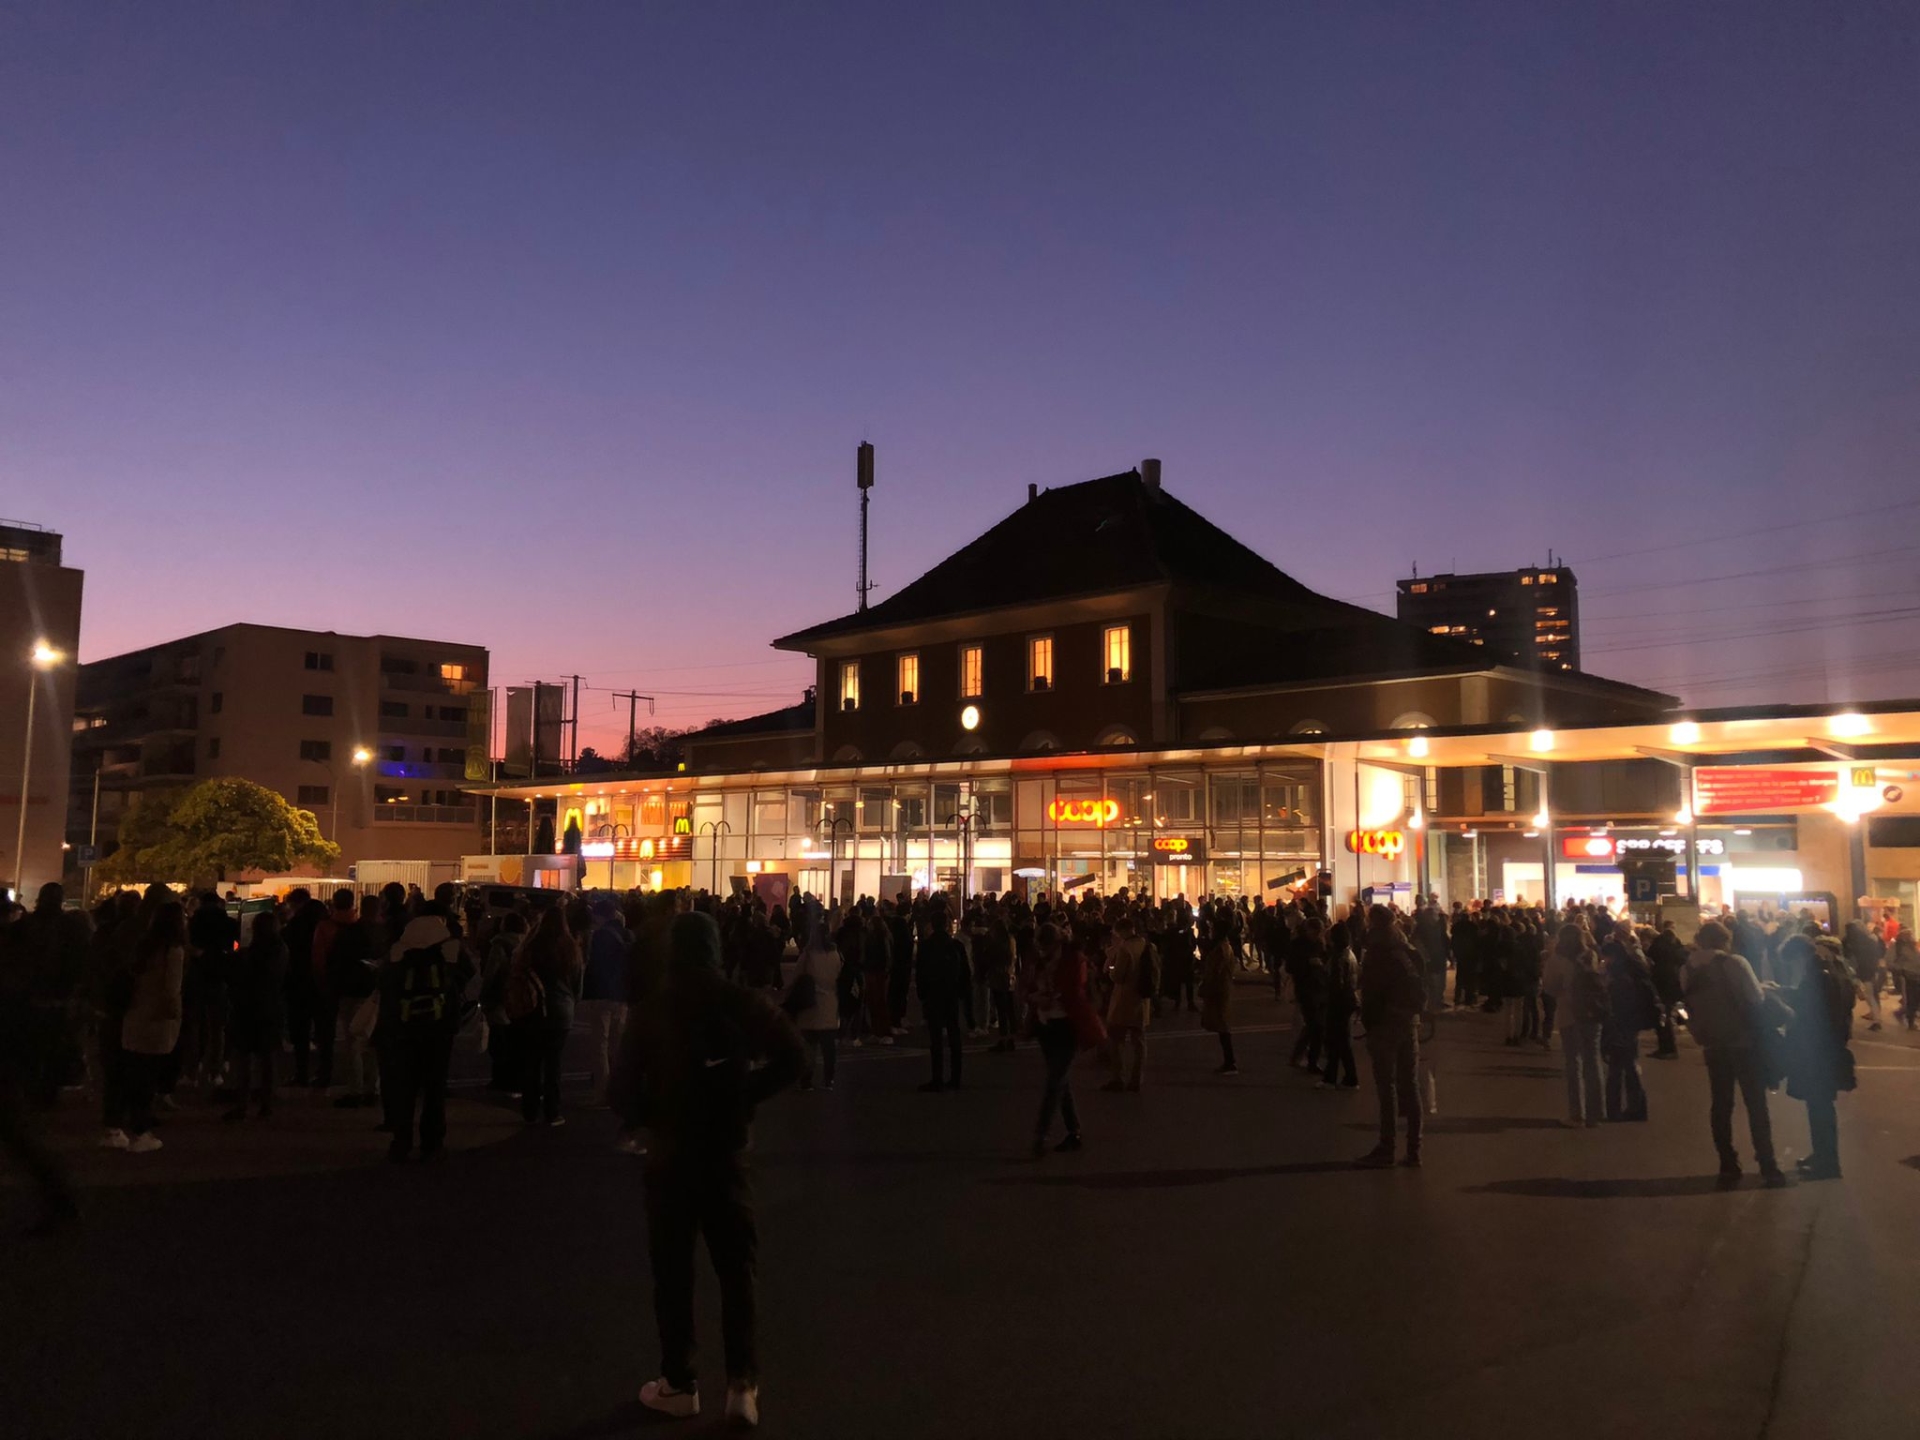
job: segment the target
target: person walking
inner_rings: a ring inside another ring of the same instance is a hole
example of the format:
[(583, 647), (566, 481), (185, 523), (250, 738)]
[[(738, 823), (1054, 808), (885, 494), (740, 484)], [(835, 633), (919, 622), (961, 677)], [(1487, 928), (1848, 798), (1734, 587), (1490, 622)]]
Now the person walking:
[(1066, 1126), (1066, 1135), (1054, 1150), (1064, 1154), (1083, 1149), (1081, 1128), (1069, 1081), (1071, 1066), (1081, 1050), (1098, 1044), (1105, 1034), (1087, 996), (1087, 967), (1079, 948), (1050, 921), (1037, 926), (1034, 936), (1035, 951), (1028, 1000), (1029, 1016), (1045, 1062), (1046, 1079), (1032, 1150), (1035, 1158), (1043, 1157), (1056, 1110)]
[(1580, 924), (1566, 923), (1559, 928), (1552, 951), (1544, 963), (1543, 992), (1552, 998), (1563, 1046), (1567, 1100), (1567, 1125), (1571, 1128), (1596, 1127), (1601, 1123), (1604, 1096), (1599, 1061), (1600, 1036), (1608, 1013), (1607, 987), (1585, 929)]
[(1786, 1029), (1787, 1094), (1806, 1105), (1811, 1144), (1809, 1154), (1797, 1162), (1801, 1178), (1809, 1180), (1840, 1180), (1836, 1096), (1856, 1087), (1856, 1069), (1850, 1047), (1857, 975), (1838, 943), (1827, 937), (1792, 936), (1781, 947), (1780, 959), (1792, 982), (1787, 1001), (1794, 1014)]
[(1014, 1050), (1017, 1025), (1015, 989), (1015, 947), (1006, 921), (998, 914), (988, 921), (975, 949), (975, 965), (989, 992), (991, 1013), (997, 1036), (992, 1048), (996, 1053)]
[(179, 1042), (183, 1017), (182, 993), (187, 955), (187, 928), (184, 907), (169, 900), (153, 911), (151, 925), (136, 949), (131, 970), (132, 986), (120, 1033), (129, 1136), (126, 1150), (137, 1155), (162, 1149), (161, 1139), (152, 1133), (154, 1104), (161, 1073)]
[[(817, 1058), (821, 1087), (829, 1092), (834, 1088), (837, 1065), (837, 1043), (840, 1020), (839, 993), (844, 961), (817, 912), (809, 922), (806, 943), (797, 960), (794, 975), (782, 998), (782, 1007), (793, 1019), (813, 1058)], [(801, 1080), (799, 1088), (807, 1092), (814, 1088), (812, 1069)]]
[(1640, 1068), (1639, 1033), (1657, 1025), (1660, 1009), (1650, 965), (1641, 948), (1640, 939), (1630, 919), (1617, 921), (1601, 952), (1609, 1008), (1600, 1039), (1605, 1068), (1606, 1118), (1611, 1122), (1645, 1122), (1648, 1118), (1648, 1106)]
[(1719, 1160), (1722, 1185), (1737, 1184), (1742, 1172), (1733, 1143), (1731, 1118), (1736, 1089), (1746, 1109), (1752, 1147), (1763, 1181), (1772, 1188), (1787, 1183), (1775, 1160), (1768, 1105), (1765, 1063), (1760, 1048), (1763, 993), (1748, 960), (1732, 952), (1729, 931), (1717, 921), (1701, 925), (1685, 970), (1684, 991), (1691, 1032), (1704, 1051), (1710, 1086), (1710, 1129)]
[(250, 944), (234, 956), (227, 981), (229, 1000), (227, 1051), (233, 1063), (232, 1087), (237, 1098), (223, 1118), (237, 1122), (246, 1118), (250, 1084), (257, 1073), (257, 1115), (266, 1119), (272, 1112), (274, 1068), (286, 1027), (285, 999), (289, 953), (281, 937), (278, 918), (270, 909), (254, 916)]
[(1134, 914), (1123, 911), (1114, 923), (1114, 941), (1109, 951), (1109, 972), (1113, 983), (1105, 1020), (1110, 1044), (1113, 1077), (1101, 1088), (1110, 1092), (1139, 1092), (1142, 1084), (1146, 1054), (1144, 1032), (1151, 1019), (1152, 1000), (1158, 985), (1157, 954), (1148, 940), (1140, 936)]
[(1232, 1031), (1232, 993), (1235, 962), (1231, 941), (1225, 926), (1217, 920), (1206, 932), (1199, 987), (1202, 1027), (1218, 1036), (1223, 1061), (1214, 1073), (1223, 1076), (1236, 1076), (1240, 1073), (1236, 1061)]
[[(560, 1107), (560, 1074), (564, 1047), (573, 1024), (583, 968), (580, 952), (559, 906), (545, 909), (527, 940), (515, 956), (508, 994), (521, 996), (522, 1004), (508, 1006), (515, 1024), (522, 1027), (519, 1045), (523, 1058), (522, 1117), (528, 1125), (543, 1121), (552, 1128), (565, 1124)], [(528, 996), (538, 997), (530, 1010), (523, 1003)]]
[[(961, 1088), (963, 1045), (961, 1010), (968, 979), (966, 956), (959, 942), (952, 934), (951, 918), (943, 901), (932, 906), (929, 931), (918, 944), (915, 978), (931, 1054), (932, 1078), (919, 1089), (934, 1094), (945, 1088)], [(951, 1080), (943, 1076), (943, 1047), (950, 1058)]]
[(1656, 1038), (1655, 1059), (1673, 1059), (1678, 1057), (1676, 1018), (1683, 1004), (1683, 980), (1688, 950), (1676, 933), (1673, 921), (1665, 920), (1645, 948), (1658, 1005), (1655, 1024)]
[(448, 1071), (459, 1017), (459, 999), (474, 969), (452, 929), (443, 901), (422, 902), (395, 939), (379, 977), (381, 1022), (388, 1035), (381, 1059), (381, 1078), (388, 1102), (388, 1122), (392, 1128), (389, 1161), (404, 1162), (413, 1150), (417, 1112), (420, 1159), (432, 1160), (443, 1154)]
[(619, 1054), (628, 1012), (627, 976), (633, 942), (616, 906), (608, 899), (595, 902), (577, 1013), (586, 1032), (595, 1104), (607, 1104), (612, 1058)]
[(1854, 974), (1858, 988), (1865, 998), (1869, 1008), (1871, 1032), (1882, 1029), (1882, 1008), (1879, 990), (1879, 972), (1886, 953), (1885, 943), (1871, 928), (1856, 920), (1846, 923), (1842, 941), (1843, 952)]
[(1403, 1165), (1417, 1169), (1422, 1163), (1423, 1116), (1418, 1087), (1419, 1025), (1427, 992), (1421, 965), (1397, 927), (1391, 909), (1376, 904), (1368, 911), (1366, 934), (1359, 967), (1360, 1008), (1378, 1101), (1379, 1142), (1355, 1163), (1362, 1168), (1385, 1168), (1395, 1164), (1396, 1114), (1404, 1116), (1407, 1127)]
[(656, 1319), (662, 1354), (661, 1375), (642, 1386), (639, 1399), (646, 1408), (680, 1419), (699, 1415), (693, 1307), (695, 1238), (703, 1234), (721, 1290), (727, 1417), (746, 1426), (758, 1425), (759, 1410), (755, 1280), (758, 1242), (749, 1156), (755, 1108), (797, 1080), (805, 1065), (805, 1049), (793, 1025), (765, 998), (723, 978), (720, 933), (711, 916), (690, 912), (672, 921), (665, 977), (657, 990), (636, 998), (626, 1033), (621, 1069), (635, 1077), (625, 1121), (630, 1129), (647, 1126), (652, 1134), (645, 1165), (645, 1201)]
[(1336, 922), (1327, 932), (1328, 959), (1323, 1033), (1326, 1057), (1325, 1068), (1317, 1088), (1358, 1089), (1357, 1069), (1352, 1041), (1352, 1021), (1359, 1008), (1357, 963), (1349, 939), (1346, 922)]

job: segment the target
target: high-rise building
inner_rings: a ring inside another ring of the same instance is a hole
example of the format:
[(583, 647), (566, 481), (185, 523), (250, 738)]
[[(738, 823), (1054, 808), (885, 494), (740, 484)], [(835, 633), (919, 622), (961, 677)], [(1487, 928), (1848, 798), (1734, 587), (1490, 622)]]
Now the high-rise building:
[(134, 795), (143, 790), (182, 789), (211, 776), (240, 776), (266, 786), (314, 815), (324, 835), (342, 845), (341, 868), (365, 859), (450, 861), (485, 849), (480, 811), (463, 791), (470, 731), (485, 745), (488, 653), (483, 647), (392, 636), (362, 637), (238, 623), (81, 666), (73, 721), (70, 838), (79, 843), (95, 832), (94, 787), (98, 776), (98, 834), (103, 855), (116, 844), (119, 822)]
[(22, 888), (29, 901), (38, 885), (61, 878), (76, 657), (79, 645), (83, 572), (62, 565), (62, 535), (29, 523), (0, 520), (0, 862), (0, 889)]
[(1549, 670), (1580, 670), (1577, 582), (1572, 570), (1561, 564), (1510, 571), (1409, 577), (1398, 581), (1397, 616), (1433, 633), (1481, 645), (1503, 662)]

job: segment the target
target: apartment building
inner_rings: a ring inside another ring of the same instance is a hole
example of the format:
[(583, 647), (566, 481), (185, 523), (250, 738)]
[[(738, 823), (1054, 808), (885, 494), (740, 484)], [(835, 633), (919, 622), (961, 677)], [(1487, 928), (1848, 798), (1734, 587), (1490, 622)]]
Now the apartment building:
[(1550, 671), (1579, 671), (1581, 667), (1577, 581), (1572, 570), (1562, 564), (1508, 571), (1408, 577), (1397, 582), (1397, 617), (1433, 633), (1484, 647), (1497, 662)]
[(264, 785), (314, 814), (322, 832), (342, 846), (341, 867), (365, 860), (453, 860), (484, 848), (480, 810), (462, 789), (471, 732), (485, 750), (488, 653), (484, 647), (397, 636), (355, 636), (240, 623), (81, 666), (74, 712), (69, 836), (83, 842), (94, 830), (94, 794), (97, 776), (99, 849), (111, 852), (125, 808), (141, 790), (183, 788), (210, 776), (240, 776)]

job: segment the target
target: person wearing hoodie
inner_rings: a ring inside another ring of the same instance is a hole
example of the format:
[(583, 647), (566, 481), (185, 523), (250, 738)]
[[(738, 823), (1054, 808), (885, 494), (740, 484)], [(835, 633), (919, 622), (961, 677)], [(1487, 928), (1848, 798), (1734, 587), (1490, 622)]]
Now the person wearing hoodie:
[(388, 1099), (388, 1120), (393, 1129), (388, 1159), (397, 1163), (407, 1160), (413, 1148), (417, 1107), (420, 1156), (425, 1161), (443, 1153), (448, 1072), (454, 1038), (460, 1019), (460, 999), (474, 970), (449, 922), (446, 906), (437, 899), (423, 903), (395, 939), (379, 977), (381, 1024), (388, 1037), (382, 1053), (381, 1080)]
[(1728, 928), (1715, 921), (1699, 927), (1683, 979), (1690, 1032), (1703, 1049), (1710, 1083), (1710, 1129), (1719, 1158), (1722, 1184), (1736, 1184), (1742, 1172), (1732, 1138), (1732, 1111), (1736, 1088), (1746, 1109), (1755, 1159), (1766, 1185), (1776, 1187), (1787, 1183), (1775, 1160), (1767, 1098), (1767, 1082), (1759, 1032), (1764, 995), (1748, 960), (1732, 952)]
[(1112, 1078), (1102, 1089), (1109, 1091), (1139, 1092), (1142, 1083), (1146, 1053), (1144, 1034), (1151, 1017), (1156, 966), (1147, 941), (1138, 934), (1137, 922), (1131, 912), (1122, 912), (1114, 923), (1114, 941), (1109, 951), (1109, 973), (1113, 983), (1106, 1016), (1113, 1070)]
[(727, 1416), (742, 1424), (757, 1424), (759, 1412), (755, 1322), (756, 1229), (749, 1157), (755, 1108), (796, 1081), (805, 1067), (805, 1047), (794, 1025), (763, 995), (727, 981), (722, 974), (720, 933), (711, 915), (692, 913), (676, 917), (668, 934), (667, 971), (659, 987), (635, 998), (623, 1045), (621, 1072), (634, 1080), (620, 1095), (630, 1129), (645, 1124), (651, 1132), (645, 1169), (645, 1198), (656, 1317), (662, 1352), (661, 1376), (642, 1387), (640, 1400), (647, 1408), (679, 1418), (699, 1415), (693, 1317), (695, 1240), (702, 1233), (721, 1288)]

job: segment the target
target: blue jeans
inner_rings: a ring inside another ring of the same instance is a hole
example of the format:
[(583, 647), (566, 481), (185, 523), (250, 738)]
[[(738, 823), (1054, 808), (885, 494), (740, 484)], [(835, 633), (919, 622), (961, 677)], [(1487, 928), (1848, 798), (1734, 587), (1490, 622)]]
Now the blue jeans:
[(1604, 1100), (1599, 1059), (1600, 1022), (1573, 1021), (1560, 1030), (1564, 1052), (1568, 1113), (1568, 1119), (1575, 1123), (1598, 1122), (1604, 1114)]

